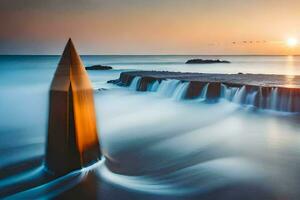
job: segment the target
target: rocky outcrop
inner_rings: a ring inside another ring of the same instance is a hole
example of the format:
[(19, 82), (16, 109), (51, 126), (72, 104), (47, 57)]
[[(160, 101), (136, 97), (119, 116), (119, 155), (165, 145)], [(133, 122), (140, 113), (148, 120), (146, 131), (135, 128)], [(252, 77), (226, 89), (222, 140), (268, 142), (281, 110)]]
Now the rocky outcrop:
[(109, 70), (114, 69), (110, 66), (96, 65), (91, 66), (85, 67), (86, 70)]
[(230, 61), (215, 59), (217, 60), (209, 59), (190, 59), (192, 60), (188, 60), (185, 64), (206, 64), (221, 63), (230, 63)]
[(131, 82), (135, 76), (132, 75), (127, 73), (121, 73), (119, 79), (113, 80), (109, 80), (108, 83), (112, 83), (120, 86), (129, 86)]
[(139, 91), (147, 91), (147, 90), (149, 86), (150, 85), (152, 84), (157, 80), (161, 81), (161, 79), (157, 79), (153, 77), (149, 77), (145, 76), (143, 78), (142, 76), (139, 84), (139, 85), (137, 89)]

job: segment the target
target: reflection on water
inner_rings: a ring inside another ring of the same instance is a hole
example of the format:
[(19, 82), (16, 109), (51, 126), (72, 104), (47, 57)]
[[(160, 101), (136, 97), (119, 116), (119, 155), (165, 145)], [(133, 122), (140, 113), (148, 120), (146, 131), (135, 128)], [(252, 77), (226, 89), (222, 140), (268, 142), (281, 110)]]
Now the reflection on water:
[(295, 67), (297, 67), (296, 64), (296, 60), (294, 56), (287, 56), (286, 59), (286, 74), (288, 78), (294, 78), (294, 77), (296, 73), (297, 68)]
[[(154, 92), (141, 93), (107, 84), (106, 80), (117, 78), (120, 71), (102, 72), (89, 72), (94, 88), (109, 88), (104, 91), (95, 91), (95, 101), (103, 151), (106, 158), (92, 166), (61, 177), (54, 177), (47, 173), (43, 167), (47, 116), (47, 81), (51, 79), (52, 69), (36, 73), (44, 79), (33, 78), (33, 83), (1, 85), (0, 112), (0, 197), (9, 197), (13, 199), (55, 198), (62, 199), (150, 199), (268, 199), (297, 199), (299, 195), (300, 175), (299, 171), (300, 155), (299, 115), (286, 113), (259, 110), (225, 101), (212, 104), (201, 101), (184, 101), (179, 98), (167, 97)], [(7, 72), (12, 77), (17, 75), (24, 78), (18, 70), (16, 74)], [(36, 75), (23, 74), (27, 77)]]
[(296, 66), (299, 66), (299, 63), (296, 62), (295, 56), (287, 56), (286, 59), (285, 69), (286, 79), (286, 87), (294, 87), (293, 83), (292, 85), (293, 79), (294, 79), (296, 74), (297, 74), (298, 67)]

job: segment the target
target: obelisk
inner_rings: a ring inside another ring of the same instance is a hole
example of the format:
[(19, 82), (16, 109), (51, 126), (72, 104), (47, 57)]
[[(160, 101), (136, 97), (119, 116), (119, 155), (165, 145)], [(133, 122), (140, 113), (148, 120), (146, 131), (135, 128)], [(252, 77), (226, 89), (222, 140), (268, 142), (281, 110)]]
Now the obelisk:
[(53, 79), (50, 90), (49, 109), (48, 132), (45, 163), (48, 170), (57, 175), (61, 175), (83, 167), (96, 162), (101, 158), (101, 153), (97, 131), (93, 92), (92, 86), (84, 66), (77, 52), (71, 39), (69, 39), (60, 60)]

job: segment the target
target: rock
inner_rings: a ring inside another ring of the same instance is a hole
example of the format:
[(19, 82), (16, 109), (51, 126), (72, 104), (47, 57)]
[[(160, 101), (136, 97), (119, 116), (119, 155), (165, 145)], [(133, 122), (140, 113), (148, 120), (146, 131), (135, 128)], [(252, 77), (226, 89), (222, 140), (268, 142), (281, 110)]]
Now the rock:
[(93, 66), (86, 67), (86, 70), (109, 70), (114, 69), (110, 66), (97, 65), (93, 65)]
[(99, 88), (96, 90), (101, 91), (106, 91), (108, 89), (104, 88)]
[(188, 60), (185, 64), (205, 64), (220, 63), (230, 63), (230, 61), (222, 60), (216, 59), (218, 60), (206, 59), (190, 59), (192, 60)]
[(118, 79), (114, 79), (116, 80), (108, 80), (107, 83), (117, 84), (120, 80)]

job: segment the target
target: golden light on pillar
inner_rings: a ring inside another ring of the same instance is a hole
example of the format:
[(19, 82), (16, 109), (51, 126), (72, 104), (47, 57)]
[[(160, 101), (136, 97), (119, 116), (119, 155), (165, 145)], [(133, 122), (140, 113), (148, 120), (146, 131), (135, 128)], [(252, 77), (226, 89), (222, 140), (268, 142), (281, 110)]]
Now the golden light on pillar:
[(56, 174), (63, 174), (95, 162), (101, 158), (101, 154), (96, 125), (96, 119), (92, 86), (88, 77), (87, 73), (77, 52), (70, 38), (69, 39), (57, 68), (51, 85), (50, 94), (49, 111), (48, 134), (46, 152), (46, 166), (48, 169)]

